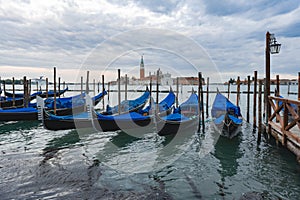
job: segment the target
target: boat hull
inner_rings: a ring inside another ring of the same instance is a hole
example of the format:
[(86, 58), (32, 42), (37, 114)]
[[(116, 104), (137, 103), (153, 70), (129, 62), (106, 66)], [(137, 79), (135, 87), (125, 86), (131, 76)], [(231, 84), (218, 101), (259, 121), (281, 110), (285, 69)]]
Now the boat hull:
[(172, 121), (164, 120), (157, 115), (156, 116), (156, 122), (157, 134), (161, 136), (174, 135), (175, 135), (180, 132), (192, 131), (196, 131), (198, 127), (199, 123), (198, 117), (185, 121)]
[(15, 121), (36, 120), (38, 119), (38, 115), (37, 112), (15, 112), (17, 113), (9, 112), (0, 112), (0, 121)]
[(216, 123), (214, 122), (215, 127), (220, 134), (221, 135), (230, 138), (232, 138), (239, 134), (239, 133), (241, 130), (241, 125), (243, 124), (237, 124), (232, 121), (228, 116), (227, 114), (224, 119), (221, 123)]

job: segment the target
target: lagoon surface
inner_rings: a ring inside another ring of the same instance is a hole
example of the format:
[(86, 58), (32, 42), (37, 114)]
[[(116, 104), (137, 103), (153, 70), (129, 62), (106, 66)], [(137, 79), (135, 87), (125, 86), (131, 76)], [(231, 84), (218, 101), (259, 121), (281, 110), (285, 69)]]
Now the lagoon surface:
[[(241, 199), (300, 199), (300, 167), (294, 155), (284, 148), (277, 146), (274, 140), (263, 136), (261, 142), (257, 143), (257, 132), (253, 132), (253, 125), (245, 122), (239, 135), (231, 140), (218, 136), (208, 117), (204, 133), (188, 133), (184, 136), (172, 137), (160, 137), (154, 132), (141, 133), (111, 132), (96, 132), (91, 129), (63, 131), (51, 131), (45, 130), (39, 121), (0, 122), (0, 199)], [(242, 94), (240, 103), (243, 116), (246, 116), (246, 102), (247, 95)], [(186, 99), (191, 88), (187, 87), (179, 95), (180, 102)], [(281, 86), (281, 94), (287, 97), (287, 86)], [(212, 104), (215, 94), (210, 94), (208, 106)], [(236, 94), (231, 94), (231, 98), (234, 103)], [(128, 98), (132, 98), (140, 94), (130, 94)], [(116, 98), (110, 97), (113, 105)], [(246, 91), (246, 86), (242, 86), (242, 91)], [(254, 96), (250, 95), (252, 105)], [(159, 98), (163, 98), (166, 94), (161, 94)], [(218, 86), (211, 86), (212, 91)], [(250, 117), (252, 114), (252, 107), (250, 107)], [(295, 86), (291, 91), (297, 90)], [(289, 97), (296, 99), (295, 95)]]

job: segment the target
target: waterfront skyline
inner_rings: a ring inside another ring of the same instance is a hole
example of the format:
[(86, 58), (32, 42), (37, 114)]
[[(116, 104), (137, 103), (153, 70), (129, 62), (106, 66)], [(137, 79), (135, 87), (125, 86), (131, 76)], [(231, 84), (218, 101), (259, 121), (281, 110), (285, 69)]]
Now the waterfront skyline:
[[(120, 44), (126, 49), (127, 44), (115, 42), (112, 38), (121, 34), (140, 29), (154, 29), (167, 30), (190, 39), (199, 45), (212, 61), (221, 75), (222, 82), (240, 75), (242, 79), (248, 75), (253, 76), (253, 71), (257, 70), (260, 78), (264, 75), (265, 32), (275, 33), (278, 42), (282, 44), (281, 53), (271, 56), (271, 79), (277, 74), (282, 78), (295, 78), (299, 70), (299, 56), (300, 50), (297, 44), (300, 40), (299, 23), (300, 11), (299, 2), (290, 0), (284, 1), (268, 1), (262, 0), (253, 2), (243, 1), (195, 1), (191, 0), (181, 1), (177, 0), (161, 1), (142, 1), (138, 0), (125, 2), (116, 0), (112, 1), (96, 0), (87, 2), (78, 0), (72, 1), (54, 1), (46, 2), (31, 0), (27, 1), (1, 1), (0, 10), (0, 23), (3, 31), (0, 37), (0, 59), (1, 77), (6, 78), (27, 76), (33, 78), (43, 75), (52, 78), (53, 65), (57, 67), (59, 76), (68, 81), (74, 81), (74, 73), (80, 69), (86, 69), (92, 71), (91, 78), (101, 79), (100, 72), (107, 68), (107, 63), (101, 63), (102, 59), (96, 61), (94, 65), (87, 63), (88, 58), (97, 47), (107, 40), (110, 47), (119, 48)], [(181, 57), (177, 54), (164, 51), (151, 52), (154, 50), (144, 48), (139, 51), (133, 51), (129, 48), (127, 53), (120, 59), (115, 59), (119, 54), (112, 55), (114, 65), (111, 69), (104, 71), (108, 80), (114, 80), (117, 74), (114, 68), (119, 68), (123, 71), (130, 72), (129, 76), (138, 75), (140, 55), (145, 53), (145, 64), (146, 74), (149, 66), (162, 68), (165, 72), (169, 71), (174, 76), (179, 73), (192, 75), (193, 71), (186, 70), (188, 64), (173, 56)], [(126, 43), (134, 43), (136, 39), (143, 41), (142, 35), (138, 37), (127, 38)], [(176, 40), (175, 46), (186, 46), (186, 41), (182, 40)], [(164, 43), (163, 38), (157, 37), (153, 39), (158, 44)], [(203, 71), (203, 76), (213, 76), (208, 72)], [(190, 51), (188, 55), (194, 57), (196, 52)], [(148, 69), (152, 72), (156, 69)], [(172, 73), (172, 69), (177, 72)]]

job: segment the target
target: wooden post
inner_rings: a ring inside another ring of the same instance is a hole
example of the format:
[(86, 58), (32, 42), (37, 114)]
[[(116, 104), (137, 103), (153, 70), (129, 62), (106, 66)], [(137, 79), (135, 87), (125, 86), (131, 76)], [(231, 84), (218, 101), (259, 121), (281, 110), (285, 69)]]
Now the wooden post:
[(59, 89), (58, 95), (60, 99), (61, 87), (61, 78), (59, 76), (58, 81), (58, 91)]
[(239, 106), (240, 94), (240, 77), (238, 76), (236, 84), (237, 84), (237, 92), (236, 105)]
[(81, 75), (81, 98), (83, 95), (83, 77)]
[(36, 91), (39, 91), (39, 88), (38, 81), (36, 81)]
[(108, 90), (107, 91), (108, 95), (107, 93), (108, 97), (106, 98), (108, 98), (108, 102), (109, 104), (110, 96), (110, 82), (108, 82)]
[(127, 74), (125, 74), (125, 100), (127, 100)]
[(25, 107), (28, 107), (29, 101), (29, 96), (28, 98), (29, 90), (29, 82), (27, 79), (25, 83), (26, 87), (26, 90), (25, 95), (26, 103)]
[(289, 96), (290, 92), (290, 86), (291, 82), (289, 80), (288, 85), (288, 91), (287, 93)]
[(200, 71), (199, 83), (200, 81), (200, 87), (201, 101), (200, 100), (201, 108), (201, 112), (202, 118), (201, 116), (202, 122), (202, 130), (204, 134), (205, 128), (204, 113), (204, 101), (203, 94), (202, 79), (202, 74)]
[(247, 87), (248, 85), (247, 90), (247, 112), (246, 119), (247, 123), (249, 123), (249, 119), (250, 115), (249, 117), (250, 102), (250, 85), (251, 83), (250, 76), (246, 77), (248, 78), (247, 83)]
[[(28, 96), (27, 95), (28, 100), (31, 92), (31, 79), (27, 80), (28, 83), (27, 84), (27, 94)], [(29, 104), (29, 101), (28, 102)]]
[(228, 97), (226, 98), (230, 99), (230, 82), (228, 82), (228, 96), (227, 94)]
[(159, 101), (158, 103), (159, 99), (159, 70), (157, 70), (156, 85), (156, 113), (160, 112), (159, 111), (158, 108), (159, 110), (159, 105), (158, 107)]
[(207, 81), (206, 94), (206, 118), (210, 117), (209, 116), (208, 108), (209, 102), (209, 77), (207, 77)]
[(54, 67), (54, 114), (56, 114), (56, 67)]
[(89, 71), (87, 71), (87, 75), (86, 84), (86, 94), (89, 94)]
[[(300, 72), (298, 72), (298, 101), (300, 101)], [(298, 106), (298, 116), (300, 116), (300, 106)]]
[(150, 98), (152, 95), (152, 76), (150, 76), (150, 81), (149, 85), (150, 89)]
[[(26, 82), (27, 84), (26, 76), (24, 76), (23, 79), (23, 89), (24, 93), (23, 100), (23, 107), (28, 107), (26, 106), (27, 104), (26, 100), (27, 101), (26, 95), (27, 97), (26, 93), (27, 94)], [(4, 92), (5, 90), (5, 80), (4, 82)]]
[(3, 91), (5, 95), (6, 87), (6, 83), (4, 79), (3, 82)]
[(201, 72), (198, 72), (198, 121), (199, 119), (198, 128), (198, 133), (200, 133), (201, 125), (201, 103), (200, 105), (201, 98), (201, 94), (200, 96), (201, 90), (201, 80), (200, 82), (201, 78)]
[(101, 92), (100, 91), (100, 81), (98, 81), (97, 84), (97, 93)]
[(258, 100), (258, 140), (262, 139), (261, 138), (262, 124), (262, 80), (259, 80), (259, 85)]
[(93, 93), (95, 97), (96, 86), (95, 85), (95, 79), (93, 79)]
[(254, 71), (254, 82), (253, 97), (253, 128), (254, 128), (258, 127), (256, 125), (257, 122), (256, 121), (256, 111), (257, 107), (256, 109), (257, 102), (256, 104), (257, 100), (257, 71)]
[[(12, 77), (12, 81), (13, 93), (13, 108), (15, 105), (15, 81), (14, 77)], [(24, 97), (24, 96), (23, 95), (23, 97)]]
[[(279, 75), (276, 75), (276, 89), (275, 96), (278, 97), (280, 96), (280, 84)], [(279, 101), (276, 100), (276, 108), (280, 107), (279, 106)], [(277, 118), (276, 117), (276, 122), (279, 122)]]
[(266, 41), (265, 56), (266, 74), (265, 72), (266, 77), (265, 88), (264, 92), (264, 96), (266, 107), (266, 123), (268, 123), (268, 118), (270, 117), (271, 113), (271, 109), (270, 104), (268, 100), (268, 96), (270, 95), (270, 34), (268, 31), (266, 34)]
[(120, 107), (121, 105), (121, 99), (120, 84), (120, 69), (118, 69), (118, 112), (120, 115), (121, 111)]
[(48, 97), (48, 86), (49, 82), (48, 84), (48, 78), (46, 78), (46, 100)]
[(176, 107), (178, 108), (179, 105), (178, 100), (179, 86), (179, 77), (177, 77), (176, 80)]
[[(103, 83), (105, 83), (104, 79), (104, 75), (102, 75), (102, 92), (106, 91), (105, 90), (105, 84)], [(104, 111), (105, 107), (104, 96), (102, 100), (103, 109)]]
[(282, 136), (282, 145), (285, 146), (286, 146), (287, 140), (286, 132), (285, 129), (288, 124), (288, 112), (287, 103), (285, 102), (283, 102), (284, 110), (283, 123), (283, 127), (281, 128)]
[(274, 95), (278, 97), (279, 95), (280, 97), (280, 82), (279, 75), (276, 75), (276, 89), (277, 93)]

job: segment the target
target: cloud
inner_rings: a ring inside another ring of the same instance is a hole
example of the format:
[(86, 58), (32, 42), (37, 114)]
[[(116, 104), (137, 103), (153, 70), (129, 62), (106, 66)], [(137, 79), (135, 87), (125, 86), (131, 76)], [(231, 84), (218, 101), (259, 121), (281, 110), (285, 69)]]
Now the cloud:
[[(300, 16), (299, 2), (291, 0), (279, 0), (273, 1), (259, 0), (254, 2), (229, 0), (223, 1), (170, 0), (162, 1), (143, 1), (139, 0), (125, 1), (115, 0), (111, 1), (101, 0), (93, 0), (88, 2), (81, 0), (70, 0), (62, 1), (56, 0), (44, 2), (36, 0), (26, 1), (0, 1), (0, 24), (2, 31), (0, 37), (0, 66), (10, 66), (22, 68), (27, 67), (50, 69), (54, 66), (66, 71), (72, 69), (77, 70), (84, 65), (84, 69), (96, 70), (96, 66), (101, 69), (109, 63), (114, 63), (116, 68), (120, 67), (126, 70), (138, 65), (140, 56), (143, 52), (149, 63), (159, 66), (171, 66), (179, 71), (187, 69), (189, 65), (178, 53), (174, 53), (178, 51), (184, 52), (194, 59), (196, 63), (206, 63), (200, 58), (193, 58), (198, 53), (186, 44), (187, 40), (174, 37), (175, 33), (167, 41), (166, 37), (161, 38), (155, 33), (151, 39), (151, 29), (159, 29), (178, 33), (192, 40), (202, 47), (201, 53), (207, 53), (215, 64), (225, 80), (237, 71), (242, 76), (246, 76), (256, 70), (263, 75), (265, 34), (267, 30), (276, 34), (277, 40), (282, 43), (282, 52), (278, 55), (272, 56), (272, 72), (277, 73), (283, 73), (282, 66), (286, 66), (288, 71), (296, 76), (297, 71), (299, 48), (294, 44), (299, 40), (300, 28), (298, 20)], [(142, 35), (132, 35), (119, 41), (111, 39), (127, 32), (149, 28), (145, 42)], [(151, 48), (145, 48), (147, 41), (150, 46), (149, 40), (156, 42), (156, 46), (164, 46), (168, 51), (164, 52), (157, 50), (151, 54)], [(101, 52), (102, 56), (95, 54), (97, 47), (105, 43), (108, 52)], [(132, 49), (133, 46), (143, 48), (143, 50)], [(170, 50), (176, 46), (173, 53)], [(114, 62), (117, 56), (122, 56)], [(12, 71), (8, 76), (14, 75)], [(141, 46), (134, 41), (139, 41)], [(133, 50), (139, 52), (134, 54)]]

